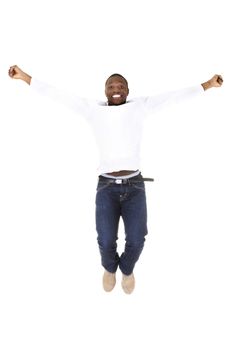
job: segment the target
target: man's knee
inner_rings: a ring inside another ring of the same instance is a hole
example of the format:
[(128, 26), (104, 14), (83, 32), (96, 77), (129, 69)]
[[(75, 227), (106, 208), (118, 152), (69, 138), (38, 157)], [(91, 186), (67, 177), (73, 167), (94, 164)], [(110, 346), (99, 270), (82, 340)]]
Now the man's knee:
[(114, 241), (107, 239), (98, 239), (98, 243), (99, 247), (103, 250), (108, 251), (115, 249), (116, 249), (117, 246), (116, 241)]

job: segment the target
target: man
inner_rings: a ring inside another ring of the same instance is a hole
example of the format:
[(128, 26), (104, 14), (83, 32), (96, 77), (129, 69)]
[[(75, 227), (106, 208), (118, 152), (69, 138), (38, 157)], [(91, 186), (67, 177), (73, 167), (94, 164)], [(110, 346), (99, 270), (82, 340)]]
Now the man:
[[(116, 283), (116, 273), (118, 266), (122, 273), (122, 287), (125, 293), (131, 294), (135, 286), (134, 267), (143, 249), (147, 228), (147, 211), (144, 181), (152, 179), (143, 178), (140, 171), (140, 146), (143, 122), (146, 115), (154, 112), (160, 107), (169, 102), (174, 102), (198, 95), (211, 87), (220, 87), (224, 81), (220, 75), (215, 75), (209, 80), (197, 86), (184, 89), (178, 91), (161, 94), (157, 96), (136, 98), (128, 101), (129, 88), (127, 80), (121, 74), (113, 74), (106, 80), (105, 91), (107, 102), (99, 102), (70, 95), (32, 77), (15, 65), (9, 68), (9, 77), (16, 79), (21, 79), (30, 85), (35, 91), (48, 96), (63, 103), (78, 113), (84, 115), (93, 129), (100, 155), (100, 165), (98, 169), (99, 176), (96, 197), (96, 226), (102, 263), (104, 268), (103, 283), (104, 291), (112, 291)], [(117, 251), (118, 225), (121, 216), (123, 220), (125, 231), (125, 248), (120, 257)]]

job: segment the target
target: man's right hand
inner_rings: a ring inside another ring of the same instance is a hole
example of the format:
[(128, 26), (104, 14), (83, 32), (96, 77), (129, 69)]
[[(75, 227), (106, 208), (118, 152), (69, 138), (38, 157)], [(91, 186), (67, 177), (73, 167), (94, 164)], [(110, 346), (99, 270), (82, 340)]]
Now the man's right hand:
[(31, 76), (24, 72), (16, 65), (10, 67), (8, 73), (11, 78), (16, 79), (20, 79), (24, 81), (30, 85), (31, 81)]

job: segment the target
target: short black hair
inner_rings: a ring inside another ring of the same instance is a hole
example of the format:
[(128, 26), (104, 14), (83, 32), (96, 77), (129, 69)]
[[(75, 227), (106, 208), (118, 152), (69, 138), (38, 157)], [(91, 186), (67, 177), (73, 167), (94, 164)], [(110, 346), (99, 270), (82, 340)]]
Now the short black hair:
[(128, 82), (125, 77), (118, 73), (113, 73), (115, 74), (110, 75), (106, 81), (105, 85), (106, 83), (107, 85), (108, 80), (113, 77), (117, 76), (123, 79), (127, 85), (128, 87)]

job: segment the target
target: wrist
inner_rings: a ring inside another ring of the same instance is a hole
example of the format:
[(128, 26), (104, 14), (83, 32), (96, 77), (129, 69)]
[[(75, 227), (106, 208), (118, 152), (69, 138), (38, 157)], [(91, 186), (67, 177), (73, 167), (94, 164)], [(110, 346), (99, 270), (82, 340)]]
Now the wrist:
[(210, 81), (206, 81), (208, 82), (205, 82), (201, 84), (204, 90), (205, 91), (210, 88), (212, 87), (210, 83)]
[(22, 80), (26, 82), (26, 83), (30, 85), (31, 81), (31, 79), (32, 77), (26, 73), (24, 71), (22, 75)]

